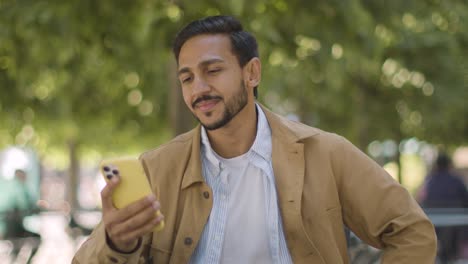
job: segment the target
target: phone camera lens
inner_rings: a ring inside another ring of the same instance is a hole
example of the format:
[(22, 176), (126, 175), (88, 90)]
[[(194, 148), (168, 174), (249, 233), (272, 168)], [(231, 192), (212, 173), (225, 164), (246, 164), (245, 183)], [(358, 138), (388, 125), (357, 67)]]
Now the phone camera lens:
[(107, 179), (112, 180), (110, 179), (114, 176), (110, 174), (108, 174), (106, 175)]
[(119, 171), (117, 170), (112, 170), (112, 172), (114, 175), (118, 175), (119, 173)]
[(108, 166), (104, 166), (103, 169), (105, 172), (109, 172), (110, 170), (110, 168)]

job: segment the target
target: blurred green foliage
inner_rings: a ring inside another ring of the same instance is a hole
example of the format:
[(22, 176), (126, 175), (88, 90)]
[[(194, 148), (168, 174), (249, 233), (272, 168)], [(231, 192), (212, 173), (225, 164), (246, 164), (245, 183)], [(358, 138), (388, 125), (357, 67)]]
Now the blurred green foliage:
[(141, 150), (153, 147), (170, 138), (173, 133), (169, 125), (170, 89), (174, 89), (174, 64), (171, 52), (171, 43), (177, 31), (189, 21), (208, 15), (229, 14), (237, 16), (258, 39), (263, 67), (263, 80), (259, 90), (260, 100), (280, 113), (296, 113), (303, 122), (344, 135), (363, 148), (372, 140), (389, 138), (397, 141), (414, 136), (432, 143), (455, 145), (468, 143), (468, 57), (468, 7), (464, 0), (445, 1), (439, 0), (404, 1), (336, 0), (307, 1), (303, 0), (234, 0), (172, 1), (72, 0), (68, 1), (2, 0), (0, 6), (0, 147), (12, 144), (32, 146), (42, 152), (53, 146), (65, 148), (68, 141), (103, 152)]

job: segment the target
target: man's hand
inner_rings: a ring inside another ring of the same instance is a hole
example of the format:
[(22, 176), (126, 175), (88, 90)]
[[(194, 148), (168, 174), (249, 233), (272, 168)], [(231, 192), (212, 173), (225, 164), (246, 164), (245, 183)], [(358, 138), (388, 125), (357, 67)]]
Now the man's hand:
[(119, 181), (115, 176), (105, 187), (101, 192), (103, 220), (106, 232), (112, 243), (119, 251), (129, 252), (135, 249), (138, 243), (139, 238), (152, 232), (154, 228), (162, 222), (165, 217), (161, 214), (155, 214), (160, 209), (160, 205), (153, 194), (136, 201), (125, 207), (120, 209), (115, 208), (112, 201), (112, 195), (115, 188), (119, 183)]

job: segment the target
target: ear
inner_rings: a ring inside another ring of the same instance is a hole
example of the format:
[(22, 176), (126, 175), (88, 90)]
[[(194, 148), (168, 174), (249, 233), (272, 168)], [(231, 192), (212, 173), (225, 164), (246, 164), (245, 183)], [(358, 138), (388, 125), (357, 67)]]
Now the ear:
[(243, 71), (245, 86), (249, 88), (253, 88), (258, 86), (261, 80), (261, 63), (259, 58), (258, 57), (254, 57), (244, 66)]

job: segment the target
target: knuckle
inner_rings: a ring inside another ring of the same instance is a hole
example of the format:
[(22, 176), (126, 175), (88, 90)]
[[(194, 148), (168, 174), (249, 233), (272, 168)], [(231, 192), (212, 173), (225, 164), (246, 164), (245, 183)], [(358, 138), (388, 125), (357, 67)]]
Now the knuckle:
[(128, 205), (130, 206), (127, 206), (119, 210), (124, 214), (129, 215), (133, 215), (136, 211), (133, 205)]
[(153, 203), (152, 206), (156, 211), (159, 210), (160, 210), (161, 205), (160, 205), (159, 201), (157, 201)]
[(104, 225), (106, 229), (110, 229), (113, 225), (113, 222), (111, 221), (110, 220), (108, 217), (103, 216), (103, 220), (102, 220)]
[(118, 240), (119, 235), (118, 232), (117, 234), (115, 230), (111, 229), (109, 229), (108, 232), (109, 237), (113, 239), (111, 240)]
[(107, 185), (101, 190), (100, 195), (101, 193), (101, 197), (107, 197), (108, 191), (108, 186)]
[(125, 224), (124, 229), (124, 231), (131, 231), (133, 228), (133, 221), (129, 221)]
[(123, 231), (125, 230), (118, 230), (120, 231), (116, 231), (115, 236), (118, 240), (118, 241), (123, 242), (124, 242), (125, 238), (125, 234), (127, 234)]
[(126, 233), (128, 234), (122, 234), (120, 237), (122, 243), (127, 243), (132, 241), (133, 239), (134, 241), (134, 235), (130, 233)]
[(150, 224), (149, 226), (145, 226), (140, 229), (134, 234), (136, 238), (142, 237), (143, 236), (149, 233), (153, 228)]
[(138, 202), (136, 203), (131, 205), (126, 208), (126, 213), (133, 215), (135, 215), (139, 212), (145, 209), (146, 205), (146, 204), (142, 202)]
[(122, 230), (121, 226), (116, 224), (117, 223), (110, 223), (106, 228), (107, 230), (109, 235), (113, 237), (119, 237), (122, 233), (123, 230)]
[(156, 217), (156, 214), (155, 216), (154, 212), (151, 213), (146, 215), (144, 220), (144, 224), (155, 221)]
[(157, 212), (153, 209), (148, 209), (150, 210), (147, 210), (144, 212), (145, 218), (150, 218), (155, 216), (155, 212)]
[(122, 239), (122, 235), (118, 234), (120, 235), (117, 235), (113, 237), (112, 238), (113, 241), (117, 243), (122, 243), (125, 241)]
[(152, 225), (150, 225), (146, 226), (144, 230), (143, 229), (141, 236), (142, 234), (142, 236), (152, 232), (155, 226), (154, 224)]
[(111, 215), (103, 214), (103, 222), (106, 228), (113, 228), (113, 227), (116, 223), (114, 218)]

